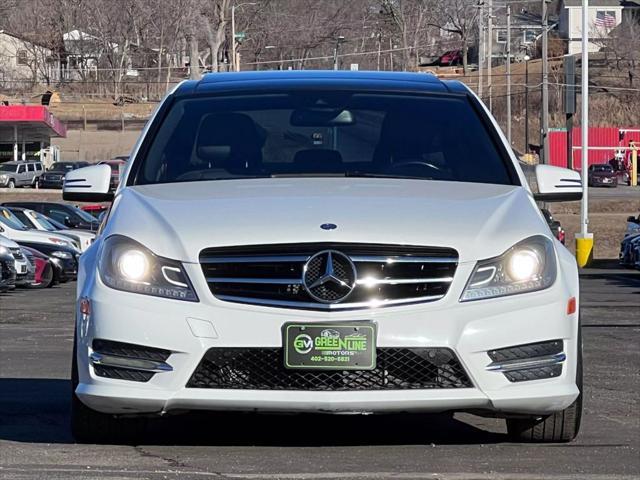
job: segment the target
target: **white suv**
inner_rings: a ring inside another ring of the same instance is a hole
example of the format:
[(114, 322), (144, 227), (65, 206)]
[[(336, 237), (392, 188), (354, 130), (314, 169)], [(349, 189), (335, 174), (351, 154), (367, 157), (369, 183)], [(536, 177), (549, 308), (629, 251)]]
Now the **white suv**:
[[(68, 172), (63, 191), (67, 201), (114, 201), (100, 235), (80, 259), (73, 368), (73, 433), (80, 440), (108, 439), (135, 431), (135, 417), (189, 410), (235, 410), (279, 412), (366, 413), (467, 411), (506, 418), (509, 434), (524, 441), (570, 441), (580, 428), (582, 375), (578, 301), (578, 274), (575, 259), (552, 235), (509, 145), (485, 107), (465, 85), (422, 74), (355, 72), (263, 72), (207, 75), (200, 82), (186, 81), (167, 96), (141, 136), (115, 195), (109, 191), (110, 168), (104, 164)], [(583, 192), (577, 172), (541, 165), (537, 168), (538, 200), (578, 200)]]

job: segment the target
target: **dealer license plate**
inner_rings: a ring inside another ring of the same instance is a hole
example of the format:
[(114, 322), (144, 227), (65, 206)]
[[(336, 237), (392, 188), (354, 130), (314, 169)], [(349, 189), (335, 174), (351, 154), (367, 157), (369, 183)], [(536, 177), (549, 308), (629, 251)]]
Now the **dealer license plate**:
[(284, 325), (283, 330), (284, 360), (286, 368), (293, 369), (355, 370), (371, 370), (376, 368), (376, 324), (369, 322), (352, 322), (346, 323), (311, 324), (297, 323), (288, 323)]

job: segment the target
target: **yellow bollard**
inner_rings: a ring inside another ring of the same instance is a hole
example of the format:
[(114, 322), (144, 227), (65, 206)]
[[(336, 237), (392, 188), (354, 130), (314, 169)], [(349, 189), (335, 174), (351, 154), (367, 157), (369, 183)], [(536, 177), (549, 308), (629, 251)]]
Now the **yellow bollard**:
[(631, 158), (631, 172), (630, 185), (633, 186), (637, 186), (638, 164), (638, 152), (636, 148), (635, 147), (632, 151)]
[(588, 233), (584, 236), (580, 235), (576, 235), (576, 255), (577, 263), (580, 268), (586, 267), (590, 265), (593, 259), (593, 247), (594, 241), (593, 234)]

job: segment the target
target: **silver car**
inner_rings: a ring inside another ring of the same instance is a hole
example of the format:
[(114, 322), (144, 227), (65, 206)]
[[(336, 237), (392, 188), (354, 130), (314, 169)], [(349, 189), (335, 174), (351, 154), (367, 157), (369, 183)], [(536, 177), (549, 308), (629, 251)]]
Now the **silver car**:
[(0, 164), (0, 187), (14, 188), (21, 186), (28, 186), (35, 187), (44, 170), (42, 163), (38, 161), (13, 161)]

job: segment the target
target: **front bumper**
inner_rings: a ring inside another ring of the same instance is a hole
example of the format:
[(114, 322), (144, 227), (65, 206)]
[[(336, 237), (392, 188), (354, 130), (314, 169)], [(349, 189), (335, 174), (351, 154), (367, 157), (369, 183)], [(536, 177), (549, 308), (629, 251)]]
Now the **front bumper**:
[(48, 180), (40, 179), (39, 182), (39, 187), (45, 189), (62, 189), (63, 187), (63, 181), (61, 180), (58, 181), (54, 180)]
[[(574, 401), (579, 392), (575, 382), (576, 372), (578, 315), (566, 313), (568, 299), (578, 294), (560, 277), (548, 290), (503, 298), (461, 303), (457, 300), (474, 265), (461, 264), (447, 296), (438, 302), (350, 312), (315, 312), (235, 304), (219, 301), (210, 294), (198, 265), (185, 265), (200, 299), (198, 303), (175, 301), (116, 291), (107, 287), (94, 275), (90, 275), (79, 293), (91, 301), (91, 315), (85, 318), (77, 311), (79, 384), (75, 392), (85, 404), (98, 411), (117, 414), (158, 413), (187, 409), (292, 412), (374, 413), (391, 412), (434, 412), (456, 410), (486, 410), (501, 414), (544, 414), (562, 410)], [(454, 388), (360, 391), (251, 390), (187, 388), (186, 384), (209, 348), (282, 347), (281, 328), (285, 322), (324, 322), (371, 320), (378, 326), (377, 347), (449, 348), (455, 353), (472, 383), (471, 388)], [(172, 352), (167, 361), (173, 370), (157, 373), (146, 383), (97, 376), (89, 358), (95, 338), (165, 349)], [(552, 340), (562, 340), (566, 357), (558, 377), (513, 383), (503, 373), (486, 369), (492, 362), (487, 352), (504, 347)]]

